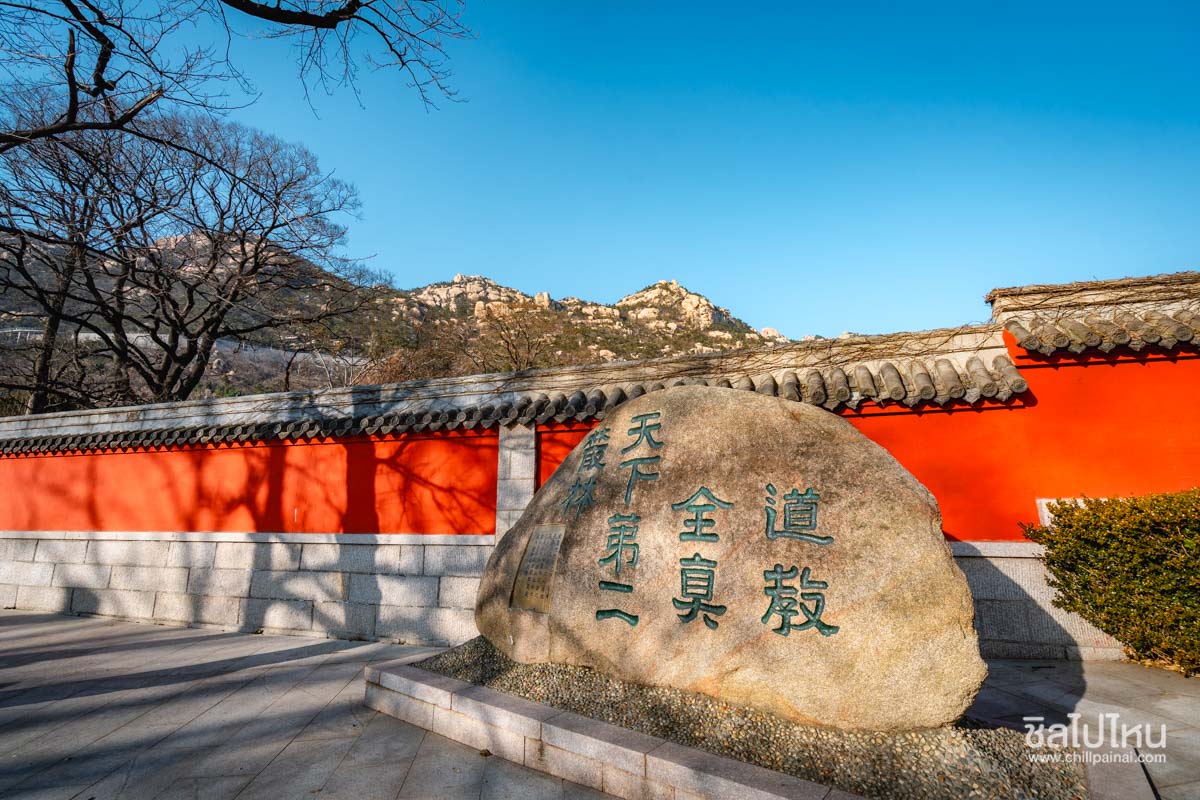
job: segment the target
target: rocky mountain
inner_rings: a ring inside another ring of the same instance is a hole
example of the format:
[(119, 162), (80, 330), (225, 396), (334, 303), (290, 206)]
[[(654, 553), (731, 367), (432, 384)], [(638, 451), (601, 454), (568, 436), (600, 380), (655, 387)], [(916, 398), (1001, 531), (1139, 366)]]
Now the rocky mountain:
[[(401, 292), (392, 301), (395, 315), (418, 327), (466, 325), (477, 328), (480, 335), (502, 335), (517, 324), (517, 316), (524, 333), (552, 340), (551, 346), (542, 350), (542, 361), (556, 363), (589, 363), (753, 347), (783, 343), (789, 340), (772, 327), (757, 331), (704, 296), (690, 291), (673, 280), (660, 281), (608, 305), (571, 297), (554, 299), (546, 292), (529, 295), (481, 276), (458, 274), (452, 280)], [(509, 365), (515, 368), (552, 365), (551, 363)]]
[[(220, 340), (194, 397), (217, 396), (442, 377), (764, 347), (789, 341), (774, 329), (755, 330), (726, 309), (672, 280), (658, 281), (609, 305), (572, 297), (556, 299), (544, 292), (530, 295), (479, 275), (457, 275), (448, 281), (402, 291), (376, 286), (376, 299), (349, 318), (337, 318), (319, 326), (274, 329), (246, 340)], [(31, 309), (19, 308), (0, 293), (0, 367), (17, 353), (17, 345), (36, 341), (42, 321)], [(321, 296), (285, 298), (287, 302), (321, 302)]]

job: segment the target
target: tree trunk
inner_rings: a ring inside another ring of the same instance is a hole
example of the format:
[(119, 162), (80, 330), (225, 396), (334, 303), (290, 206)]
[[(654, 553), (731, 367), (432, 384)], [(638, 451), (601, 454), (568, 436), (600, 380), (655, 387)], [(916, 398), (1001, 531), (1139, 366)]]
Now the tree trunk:
[(26, 405), (26, 414), (42, 414), (48, 409), (50, 400), (50, 376), (69, 285), (81, 254), (81, 248), (75, 247), (69, 263), (63, 264), (63, 272), (58, 273), (58, 280), (43, 328), (39, 349), (35, 362), (32, 390)]
[[(26, 414), (43, 414), (49, 406), (49, 377), (61, 320), (60, 316), (52, 314), (45, 321), (35, 363), (32, 388), (26, 406)], [(55, 301), (60, 313), (65, 292), (59, 292)]]

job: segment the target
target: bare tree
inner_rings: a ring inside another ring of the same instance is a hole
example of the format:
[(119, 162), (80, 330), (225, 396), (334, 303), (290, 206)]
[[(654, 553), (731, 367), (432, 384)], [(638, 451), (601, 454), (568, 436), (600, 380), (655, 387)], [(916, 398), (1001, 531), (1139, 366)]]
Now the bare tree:
[(0, 155), (0, 293), (13, 313), (42, 320), (43, 331), (34, 349), (31, 372), (3, 377), (3, 389), (28, 391), (30, 412), (59, 407), (186, 399), (201, 381), (219, 339), (254, 341), (291, 327), (326, 327), (332, 331), (371, 298), (362, 269), (337, 255), (345, 234), (338, 218), (358, 207), (354, 189), (322, 172), (311, 152), (242, 126), (195, 116), (156, 116), (142, 122), (160, 138), (181, 142), (184, 148), (165, 148), (121, 131), (61, 134)]
[(450, 375), (516, 371), (578, 362), (569, 360), (575, 351), (564, 351), (563, 344), (572, 337), (564, 318), (530, 301), (510, 303), (495, 303), (477, 308), (471, 316), (462, 316), (462, 309), (435, 313), (413, 324), (405, 341), (385, 343), (384, 358), (377, 358), (363, 378), (375, 382), (399, 381)]
[[(80, 329), (63, 331), (63, 319), (72, 287), (82, 269), (86, 269), (91, 249), (88, 242), (100, 225), (96, 181), (88, 174), (91, 170), (65, 148), (38, 147), (40, 159), (1, 157), (0, 209), (0, 298), (7, 313), (2, 316), (16, 325), (5, 330), (3, 372), (0, 376), (8, 390), (25, 389), (26, 410), (40, 411), (48, 407), (51, 387), (74, 386), (74, 395), (82, 394), (83, 369)], [(41, 227), (14, 234), (21, 222), (39, 220)], [(75, 343), (65, 348), (59, 338), (64, 334)]]
[(498, 372), (517, 371), (550, 365), (555, 336), (561, 327), (551, 313), (529, 301), (518, 303), (500, 303), (486, 305), (477, 316), (477, 334), (472, 334), (469, 341), (463, 341), (463, 352), (478, 372)]
[(387, 383), (463, 374), (466, 362), (462, 342), (469, 337), (459, 333), (467, 323), (457, 319), (430, 319), (410, 321), (395, 329), (401, 336), (386, 338), (372, 343), (370, 368), (360, 377), (362, 383)]
[(45, 138), (86, 131), (128, 130), (153, 139), (158, 134), (150, 127), (137, 124), (149, 109), (168, 103), (217, 110), (223, 108), (222, 82), (245, 80), (227, 57), (228, 46), (189, 44), (196, 31), (214, 25), (228, 37), (236, 36), (242, 20), (258, 26), (250, 35), (295, 39), (298, 73), (306, 88), (315, 82), (328, 91), (337, 86), (352, 85), (361, 66), (400, 70), (427, 105), (440, 96), (452, 98), (445, 42), (470, 34), (461, 21), (461, 0), (279, 0), (263, 3), (247, 0), (181, 0), (159, 3), (142, 0), (0, 0), (0, 88), (23, 113), (0, 118), (0, 152)]

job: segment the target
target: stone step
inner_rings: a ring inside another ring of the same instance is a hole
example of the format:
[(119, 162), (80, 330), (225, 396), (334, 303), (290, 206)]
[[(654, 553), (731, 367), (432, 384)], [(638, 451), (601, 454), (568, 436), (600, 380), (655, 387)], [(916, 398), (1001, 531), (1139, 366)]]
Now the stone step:
[(857, 796), (795, 777), (723, 757), (420, 669), (412, 664), (429, 656), (422, 654), (366, 668), (365, 704), (373, 709), (524, 766), (630, 800), (698, 800), (702, 798), (728, 798), (735, 800), (850, 800)]

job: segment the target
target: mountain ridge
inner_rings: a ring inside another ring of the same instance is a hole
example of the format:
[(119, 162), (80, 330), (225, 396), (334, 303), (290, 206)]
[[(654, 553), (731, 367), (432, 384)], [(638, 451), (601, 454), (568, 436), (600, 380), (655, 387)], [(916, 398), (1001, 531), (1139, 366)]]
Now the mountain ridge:
[[(193, 397), (208, 397), (503, 372), (546, 367), (575, 366), (773, 346), (791, 341), (772, 328), (754, 329), (727, 309), (673, 280), (660, 280), (608, 304), (572, 297), (553, 298), (546, 290), (531, 295), (482, 275), (456, 274), (450, 279), (402, 290), (386, 286), (372, 286), (373, 299), (351, 314), (318, 326), (275, 329), (252, 337), (219, 340), (205, 374)], [(0, 297), (0, 362), (15, 354), (14, 344), (35, 342), (43, 319), (31, 308), (23, 308), (18, 298)], [(320, 294), (298, 297), (287, 302), (321, 302)]]
[(574, 297), (552, 298), (548, 292), (526, 293), (481, 275), (456, 274), (452, 279), (393, 293), (382, 304), (389, 322), (403, 329), (394, 349), (366, 378), (377, 383), (434, 377), (514, 371), (535, 368), (593, 364), (771, 346), (791, 341), (774, 329), (756, 330), (724, 308), (672, 280), (660, 280), (607, 305)]
[(460, 317), (468, 314), (481, 319), (490, 313), (504, 312), (505, 307), (528, 307), (594, 319), (643, 324), (646, 328), (674, 333), (687, 329), (700, 332), (730, 327), (730, 342), (740, 333), (747, 344), (779, 344), (791, 341), (777, 330), (769, 327), (757, 330), (733, 315), (728, 308), (718, 306), (702, 294), (690, 291), (673, 279), (659, 280), (608, 305), (571, 296), (555, 299), (543, 291), (531, 295), (482, 275), (468, 275), (459, 273), (449, 281), (440, 281), (396, 293), (412, 311), (410, 319), (425, 321), (429, 309), (437, 309)]

